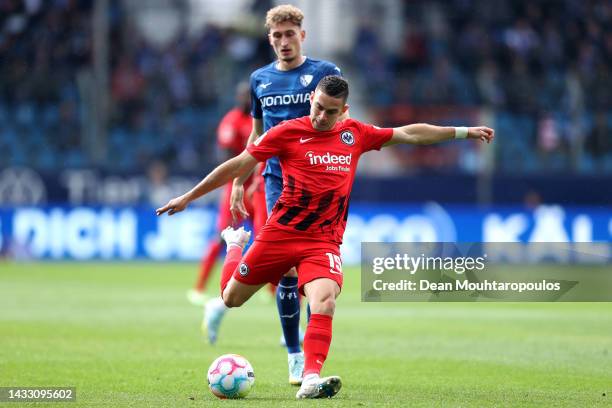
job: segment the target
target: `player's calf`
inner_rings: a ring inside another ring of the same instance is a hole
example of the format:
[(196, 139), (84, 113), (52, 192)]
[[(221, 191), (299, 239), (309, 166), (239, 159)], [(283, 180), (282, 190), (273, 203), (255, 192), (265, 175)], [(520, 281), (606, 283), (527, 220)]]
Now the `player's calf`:
[[(221, 232), (221, 236), (227, 245), (227, 251), (221, 274), (220, 287), (223, 300), (225, 300), (228, 307), (233, 307), (229, 303), (228, 305), (224, 294), (228, 285), (232, 279), (232, 275), (238, 266), (242, 258), (242, 253), (250, 238), (250, 231), (246, 231), (243, 227), (235, 230), (229, 226)], [(236, 302), (230, 302), (233, 304)]]
[(306, 295), (311, 306), (312, 314), (309, 322), (307, 328), (304, 341), (305, 364), (304, 369), (304, 379), (308, 375), (315, 375), (318, 377), (326, 360), (331, 342), (332, 336), (332, 325), (333, 315), (335, 308), (335, 299), (340, 291), (339, 285), (333, 280), (325, 278), (319, 278), (307, 283), (304, 288)]
[(280, 281), (278, 285), (276, 296), (277, 307), (278, 311), (284, 338), (288, 353), (297, 353), (301, 352), (299, 334), (300, 306), (298, 288), (298, 278), (291, 276), (285, 275)]

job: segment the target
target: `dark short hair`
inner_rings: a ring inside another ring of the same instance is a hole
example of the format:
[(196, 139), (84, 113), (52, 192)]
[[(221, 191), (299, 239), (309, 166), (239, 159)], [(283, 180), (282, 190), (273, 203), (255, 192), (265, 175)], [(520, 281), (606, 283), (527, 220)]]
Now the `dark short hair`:
[(328, 75), (321, 79), (316, 88), (320, 90), (327, 95), (336, 98), (342, 98), (346, 103), (349, 93), (349, 89), (348, 82), (343, 78), (339, 76), (335, 75)]

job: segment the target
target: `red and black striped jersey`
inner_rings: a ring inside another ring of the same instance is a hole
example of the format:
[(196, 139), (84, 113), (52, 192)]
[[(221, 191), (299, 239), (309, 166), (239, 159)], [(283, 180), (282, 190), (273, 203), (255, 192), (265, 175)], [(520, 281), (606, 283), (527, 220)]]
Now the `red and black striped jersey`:
[(310, 238), (330, 241), (341, 244), (348, 214), (349, 199), (359, 158), (365, 151), (378, 150), (392, 137), (392, 128), (380, 128), (351, 119), (336, 123), (335, 127), (328, 131), (318, 131), (313, 128), (309, 116), (283, 122), (264, 133), (252, 144), (248, 146), (248, 152), (260, 162), (275, 156), (279, 156), (283, 177), (283, 190), (263, 230), (278, 228)]

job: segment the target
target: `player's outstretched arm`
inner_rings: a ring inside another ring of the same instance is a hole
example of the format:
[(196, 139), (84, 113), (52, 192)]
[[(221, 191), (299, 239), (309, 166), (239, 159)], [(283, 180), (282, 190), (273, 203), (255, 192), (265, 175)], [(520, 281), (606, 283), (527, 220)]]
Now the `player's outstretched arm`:
[(251, 172), (257, 163), (257, 160), (245, 149), (241, 154), (223, 163), (216, 168), (191, 190), (184, 194), (171, 200), (164, 206), (157, 209), (155, 213), (159, 216), (167, 212), (169, 216), (184, 210), (190, 202), (225, 184), (235, 178)]
[[(230, 210), (235, 221), (237, 221), (239, 217), (247, 218), (249, 215), (244, 204), (244, 184), (252, 172), (249, 172), (233, 180), (232, 190), (230, 198)], [(253, 143), (263, 132), (263, 124), (262, 119), (253, 118), (252, 123), (252, 129), (247, 142), (247, 146)]]
[(471, 127), (443, 127), (420, 123), (396, 128), (393, 129), (393, 136), (384, 146), (396, 144), (407, 144), (424, 145), (437, 143), (454, 139), (477, 139), (489, 143), (494, 139), (494, 130), (485, 126)]

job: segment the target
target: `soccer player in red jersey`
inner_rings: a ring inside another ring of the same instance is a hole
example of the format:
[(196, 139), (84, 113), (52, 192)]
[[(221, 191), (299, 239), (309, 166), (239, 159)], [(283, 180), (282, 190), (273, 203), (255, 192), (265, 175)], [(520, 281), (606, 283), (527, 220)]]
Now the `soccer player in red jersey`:
[[(333, 62), (311, 58), (303, 54), (303, 44), (307, 34), (303, 28), (304, 13), (294, 5), (282, 4), (267, 10), (265, 24), (268, 34), (268, 41), (276, 57), (273, 61), (252, 72), (250, 76), (253, 125), (249, 144), (266, 131), (283, 121), (308, 115), (310, 111), (310, 96), (319, 81), (327, 75), (341, 75), (341, 70)], [(301, 385), (304, 362), (304, 357), (300, 343), (300, 307), (297, 272), (293, 267), (278, 283), (278, 289), (276, 293), (276, 303), (282, 331), (282, 342), (286, 346), (289, 378), (289, 383), (293, 385)], [(271, 157), (266, 161), (263, 176), (265, 183), (265, 197), (269, 215), (282, 192), (283, 180), (281, 168), (277, 157)], [(206, 301), (204, 325), (210, 343), (216, 342), (227, 308), (220, 296)], [(232, 212), (238, 216), (249, 216), (242, 201), (245, 177), (234, 180), (231, 203)]]
[[(304, 13), (298, 8), (288, 3), (271, 8), (266, 14), (265, 25), (268, 32), (268, 41), (276, 57), (273, 61), (252, 72), (250, 77), (252, 106), (253, 128), (249, 141), (250, 144), (263, 133), (283, 121), (308, 115), (310, 111), (310, 95), (320, 80), (327, 75), (341, 75), (341, 69), (331, 62), (312, 58), (303, 54), (303, 45), (307, 33), (303, 30)], [(304, 362), (304, 357), (300, 344), (300, 308), (297, 272), (293, 267), (278, 283), (276, 301), (282, 332), (282, 339), (287, 351), (289, 382), (293, 385), (301, 385)], [(265, 193), (268, 212), (270, 214), (282, 191), (283, 179), (278, 157), (271, 157), (266, 161), (263, 175), (265, 182)], [(220, 297), (207, 301), (205, 320), (209, 341), (215, 339), (227, 308)], [(247, 212), (242, 202), (243, 189), (242, 184), (244, 180), (240, 178), (234, 181), (231, 207), (234, 214), (245, 216)]]
[[(244, 150), (251, 131), (252, 125), (250, 93), (250, 87), (248, 83), (244, 82), (238, 85), (236, 89), (236, 99), (237, 105), (222, 118), (217, 130), (217, 142), (222, 162), (239, 154)], [(206, 285), (222, 247), (222, 241), (218, 239), (210, 243), (210, 244), (201, 261), (199, 273), (193, 288), (189, 291), (187, 295), (190, 302), (197, 305), (203, 305), (205, 301), (204, 293)], [(267, 219), (265, 196), (263, 190), (263, 180), (260, 172), (255, 172), (251, 178), (245, 183), (246, 188), (252, 190), (251, 199), (247, 203), (254, 230), (259, 231)], [(234, 224), (230, 210), (230, 198), (232, 190), (232, 185), (230, 181), (225, 187), (219, 202), (217, 228), (219, 232)]]
[(486, 127), (441, 127), (425, 124), (414, 124), (396, 128), (380, 128), (351, 119), (337, 120), (347, 110), (348, 83), (339, 76), (327, 76), (319, 82), (312, 98), (310, 115), (281, 123), (262, 135), (241, 154), (219, 166), (191, 190), (157, 210), (158, 216), (166, 212), (170, 215), (183, 210), (192, 201), (234, 178), (252, 170), (256, 163), (272, 156), (279, 156), (283, 174), (283, 191), (267, 222), (244, 257), (241, 252), (251, 236), (243, 229), (222, 231), (228, 250), (222, 272), (221, 291), (223, 300), (228, 307), (239, 307), (267, 282), (277, 282), (289, 267), (297, 267), (299, 291), (306, 295), (312, 312), (304, 340), (305, 364), (303, 382), (295, 397), (302, 398), (332, 397), (340, 390), (341, 380), (339, 376), (319, 377), (322, 367), (327, 357), (332, 335), (332, 320), (335, 308), (335, 300), (340, 292), (343, 280), (341, 259), (339, 250), (346, 224), (349, 198), (359, 158), (365, 152), (396, 144), (431, 144), (458, 138), (465, 138), (491, 142), (494, 137), (494, 130)]

